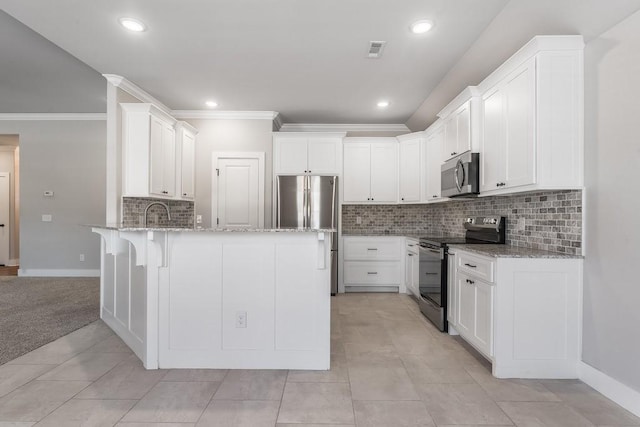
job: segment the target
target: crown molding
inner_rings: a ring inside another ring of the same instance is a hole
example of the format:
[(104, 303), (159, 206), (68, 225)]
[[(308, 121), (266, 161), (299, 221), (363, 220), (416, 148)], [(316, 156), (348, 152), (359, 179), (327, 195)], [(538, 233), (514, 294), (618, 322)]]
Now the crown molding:
[(276, 115), (273, 120), (273, 131), (280, 131), (281, 127), (282, 129), (283, 124), (281, 115), (278, 113), (276, 113)]
[(0, 120), (11, 121), (87, 121), (101, 121), (106, 120), (107, 116), (106, 113), (0, 113)]
[(171, 113), (173, 117), (180, 120), (189, 119), (224, 119), (231, 120), (236, 119), (259, 120), (268, 120), (275, 121), (279, 114), (280, 113), (271, 111), (222, 111), (200, 110), (173, 110)]
[(107, 81), (114, 86), (126, 92), (142, 101), (142, 102), (154, 104), (157, 108), (170, 115), (172, 114), (172, 110), (157, 99), (141, 88), (125, 78), (121, 76), (113, 74), (102, 74)]
[(280, 132), (411, 132), (407, 126), (403, 124), (309, 124), (285, 123), (280, 128)]

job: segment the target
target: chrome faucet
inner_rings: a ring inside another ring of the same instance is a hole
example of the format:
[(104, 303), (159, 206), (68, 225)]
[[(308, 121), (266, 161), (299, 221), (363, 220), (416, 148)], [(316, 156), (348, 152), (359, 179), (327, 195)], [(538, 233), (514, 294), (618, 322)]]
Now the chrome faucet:
[(149, 208), (155, 205), (159, 205), (164, 207), (167, 213), (168, 219), (170, 222), (171, 218), (171, 217), (168, 205), (162, 202), (157, 202), (157, 201), (149, 204), (145, 209), (144, 214), (144, 218), (145, 228), (148, 227), (148, 214)]

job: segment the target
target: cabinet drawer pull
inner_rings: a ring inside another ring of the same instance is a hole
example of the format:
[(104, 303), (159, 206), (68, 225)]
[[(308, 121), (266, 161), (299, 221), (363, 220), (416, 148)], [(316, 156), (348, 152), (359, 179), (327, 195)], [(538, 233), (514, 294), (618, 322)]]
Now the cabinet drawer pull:
[(415, 255), (412, 254), (411, 253), (407, 254), (407, 255), (411, 257)]
[(477, 267), (476, 265), (472, 265), (468, 263), (466, 263), (463, 265), (473, 268), (477, 268)]
[(451, 155), (452, 156), (456, 155), (458, 153), (456, 152), (452, 152)]
[(466, 278), (466, 283), (470, 284), (474, 284), (475, 282), (471, 280), (467, 279)]
[(434, 273), (426, 272), (425, 275), (437, 275), (440, 273)]
[(369, 248), (366, 250), (371, 251), (376, 251), (379, 249), (375, 248)]
[(375, 272), (369, 272), (366, 274), (371, 275), (376, 275), (379, 273)]

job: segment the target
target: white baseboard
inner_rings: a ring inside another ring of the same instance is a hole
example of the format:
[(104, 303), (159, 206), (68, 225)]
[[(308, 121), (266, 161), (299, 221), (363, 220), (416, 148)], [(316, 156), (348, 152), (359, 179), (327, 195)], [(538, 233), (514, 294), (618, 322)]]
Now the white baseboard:
[(635, 415), (640, 417), (640, 392), (635, 390), (582, 361), (578, 365), (578, 373), (580, 380), (587, 384), (605, 396)]
[(100, 277), (100, 269), (18, 269), (18, 276), (27, 277)]

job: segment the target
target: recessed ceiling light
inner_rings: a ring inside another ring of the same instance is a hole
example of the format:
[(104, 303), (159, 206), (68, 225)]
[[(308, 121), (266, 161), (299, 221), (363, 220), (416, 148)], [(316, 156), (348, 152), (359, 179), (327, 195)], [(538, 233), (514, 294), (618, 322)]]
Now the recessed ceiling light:
[(429, 31), (433, 28), (433, 22), (428, 20), (421, 20), (412, 24), (410, 28), (413, 33), (416, 34), (423, 34)]
[(206, 101), (206, 103), (205, 103), (207, 107), (214, 108), (218, 106), (218, 103), (214, 101)]
[(385, 108), (389, 106), (389, 102), (387, 101), (379, 101), (377, 104), (377, 106), (381, 108)]
[(131, 31), (136, 32), (143, 32), (146, 30), (146, 26), (140, 21), (136, 19), (132, 18), (120, 18), (119, 23), (125, 28)]

